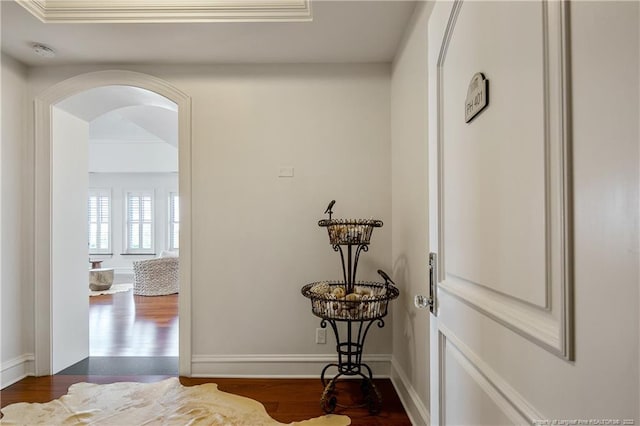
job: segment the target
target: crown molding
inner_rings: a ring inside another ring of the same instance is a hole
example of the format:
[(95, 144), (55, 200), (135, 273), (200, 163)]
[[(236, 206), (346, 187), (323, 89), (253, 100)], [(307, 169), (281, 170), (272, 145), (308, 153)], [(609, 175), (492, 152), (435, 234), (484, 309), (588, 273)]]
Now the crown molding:
[(111, 1), (101, 0), (15, 0), (19, 4), (44, 23), (185, 23), (208, 22), (304, 22), (312, 20), (311, 0), (143, 0)]

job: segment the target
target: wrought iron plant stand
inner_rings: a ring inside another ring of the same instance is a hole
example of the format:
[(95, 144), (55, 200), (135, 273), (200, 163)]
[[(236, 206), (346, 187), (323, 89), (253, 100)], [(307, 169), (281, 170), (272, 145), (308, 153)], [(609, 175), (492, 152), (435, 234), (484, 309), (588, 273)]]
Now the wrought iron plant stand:
[[(329, 214), (329, 219), (320, 220), (317, 225), (327, 228), (331, 245), (335, 251), (339, 252), (342, 264), (343, 281), (321, 281), (308, 284), (302, 288), (302, 294), (311, 300), (313, 314), (321, 318), (321, 327), (326, 328), (329, 324), (336, 338), (337, 363), (331, 363), (322, 368), (321, 381), (324, 388), (320, 403), (324, 412), (332, 413), (337, 406), (348, 408), (353, 406), (338, 404), (336, 393), (336, 382), (343, 377), (360, 377), (364, 403), (356, 406), (366, 406), (373, 415), (379, 413), (382, 399), (380, 393), (374, 384), (372, 370), (362, 359), (366, 336), (374, 322), (380, 328), (384, 327), (384, 318), (387, 314), (388, 302), (399, 296), (399, 291), (386, 273), (381, 270), (377, 270), (385, 282), (356, 281), (356, 273), (360, 254), (367, 251), (373, 229), (383, 225), (383, 221), (370, 219), (331, 219), (333, 200), (324, 212)], [(327, 371), (333, 367), (337, 368), (337, 374), (331, 379), (325, 378)]]

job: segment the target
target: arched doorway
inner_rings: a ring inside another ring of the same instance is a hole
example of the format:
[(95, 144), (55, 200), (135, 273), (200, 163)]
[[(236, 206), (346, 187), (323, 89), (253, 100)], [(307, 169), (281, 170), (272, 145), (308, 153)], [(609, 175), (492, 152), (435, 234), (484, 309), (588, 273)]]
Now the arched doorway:
[(61, 101), (84, 91), (104, 86), (129, 86), (142, 88), (158, 94), (174, 102), (178, 107), (178, 147), (180, 202), (181, 206), (180, 263), (179, 336), (179, 374), (188, 376), (191, 372), (191, 323), (190, 319), (191, 305), (191, 124), (191, 104), (190, 97), (168, 83), (158, 78), (137, 72), (113, 70), (84, 74), (65, 80), (46, 90), (35, 99), (35, 257), (35, 359), (36, 375), (48, 375), (52, 373), (52, 358), (55, 350), (52, 333), (52, 274), (53, 266), (52, 239), (53, 231), (51, 223), (53, 201), (52, 186), (53, 169), (52, 162), (54, 153), (52, 141), (52, 108)]

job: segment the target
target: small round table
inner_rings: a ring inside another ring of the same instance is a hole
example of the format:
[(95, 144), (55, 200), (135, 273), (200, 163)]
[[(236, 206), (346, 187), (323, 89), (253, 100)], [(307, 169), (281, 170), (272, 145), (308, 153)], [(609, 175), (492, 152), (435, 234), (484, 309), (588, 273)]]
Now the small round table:
[(89, 286), (90, 290), (95, 291), (102, 291), (110, 289), (113, 283), (114, 277), (114, 268), (97, 268), (89, 270)]

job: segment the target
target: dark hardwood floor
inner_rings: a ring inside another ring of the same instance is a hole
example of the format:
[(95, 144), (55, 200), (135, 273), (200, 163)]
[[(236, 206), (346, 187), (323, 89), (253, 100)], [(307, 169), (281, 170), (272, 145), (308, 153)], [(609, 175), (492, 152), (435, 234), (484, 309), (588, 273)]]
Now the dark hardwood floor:
[[(319, 379), (251, 379), (229, 378), (192, 378), (180, 377), (181, 383), (186, 386), (208, 383), (217, 383), (220, 390), (251, 398), (262, 403), (271, 417), (280, 422), (287, 423), (304, 420), (323, 415), (319, 402), (323, 390)], [(1, 391), (0, 395), (2, 407), (17, 402), (46, 402), (64, 395), (71, 384), (79, 382), (108, 383), (127, 381), (144, 382), (156, 382), (169, 376), (58, 376), (43, 377), (29, 377)], [(364, 408), (337, 408), (335, 413), (350, 416), (353, 426), (410, 426), (411, 424), (389, 379), (376, 380), (375, 383), (382, 395), (382, 409), (378, 415), (373, 416)], [(338, 392), (339, 402), (350, 404), (354, 401), (351, 395), (358, 395), (359, 390), (358, 381), (350, 380), (341, 383)]]
[(90, 356), (178, 356), (178, 294), (151, 297), (133, 295), (132, 290), (126, 292), (90, 297)]
[[(130, 292), (90, 297), (91, 339), (91, 356), (151, 356), (177, 356), (178, 319), (177, 314), (178, 295), (150, 297), (134, 296)], [(280, 422), (286, 423), (303, 420), (323, 415), (319, 402), (323, 389), (319, 379), (255, 379), (233, 378), (194, 378), (180, 377), (181, 384), (188, 386), (211, 382), (217, 383), (220, 390), (248, 397), (261, 402), (271, 417)], [(60, 375), (41, 377), (29, 377), (0, 391), (0, 407), (17, 402), (46, 402), (64, 395), (71, 384), (79, 382), (108, 383), (127, 381), (142, 382), (155, 382), (172, 376), (164, 375), (128, 375), (118, 374), (118, 368), (113, 366), (113, 375)], [(410, 422), (390, 380), (376, 378), (375, 383), (382, 396), (382, 410), (377, 416), (372, 416), (366, 408), (337, 408), (335, 413), (350, 416), (353, 426), (410, 426)], [(345, 380), (338, 385), (337, 394), (339, 403), (351, 405), (359, 401), (359, 380)]]

